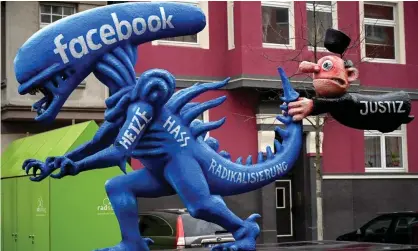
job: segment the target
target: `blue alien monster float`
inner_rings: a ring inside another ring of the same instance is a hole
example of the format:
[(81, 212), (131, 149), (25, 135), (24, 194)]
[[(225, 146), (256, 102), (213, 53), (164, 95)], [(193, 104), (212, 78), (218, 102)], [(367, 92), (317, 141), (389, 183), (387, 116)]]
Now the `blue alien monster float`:
[[(211, 137), (205, 138), (206, 133), (222, 126), (226, 119), (204, 123), (195, 118), (204, 111), (217, 106), (225, 101), (225, 96), (201, 103), (195, 103), (191, 100), (205, 92), (221, 88), (228, 84), (228, 79), (220, 82), (196, 84), (175, 93), (175, 78), (167, 71), (160, 69), (150, 69), (136, 79), (134, 68), (137, 58), (137, 48), (140, 44), (161, 38), (195, 34), (205, 27), (205, 17), (200, 9), (191, 5), (175, 3), (140, 3), (136, 2), (112, 5), (79, 13), (52, 24), (34, 34), (19, 50), (15, 60), (16, 77), (20, 84), (19, 93), (23, 95), (40, 91), (45, 97), (32, 105), (38, 114), (35, 120), (41, 122), (52, 122), (71, 93), (84, 78), (92, 72), (110, 91), (110, 97), (105, 101), (107, 108), (104, 116), (105, 120), (93, 140), (62, 156), (52, 156), (43, 161), (28, 159), (22, 164), (27, 173), (32, 172), (31, 180), (39, 182), (49, 176), (59, 179), (65, 176), (73, 176), (85, 171), (118, 165), (125, 174), (111, 179), (104, 185), (119, 223), (122, 241), (113, 247), (100, 249), (111, 251), (145, 251), (153, 240), (141, 238), (138, 226), (138, 212), (137, 197), (152, 198), (178, 194), (193, 217), (218, 224), (233, 234), (235, 241), (215, 246), (213, 250), (255, 250), (256, 239), (260, 231), (256, 219), (261, 216), (255, 213), (243, 221), (228, 209), (221, 197), (243, 193), (261, 188), (285, 174), (291, 169), (300, 152), (302, 132), (301, 125), (286, 114), (277, 117), (286, 125), (286, 129), (276, 128), (283, 139), (283, 143), (275, 142), (276, 154), (267, 147), (267, 161), (260, 153), (257, 164), (253, 164), (250, 155), (242, 165), (240, 157), (234, 164), (226, 151), (218, 151), (218, 141)], [(292, 88), (283, 70), (278, 69), (282, 80), (284, 93), (282, 109), (286, 110), (289, 102), (298, 100), (299, 95)], [(126, 174), (125, 167), (128, 158), (137, 158), (146, 167)]]

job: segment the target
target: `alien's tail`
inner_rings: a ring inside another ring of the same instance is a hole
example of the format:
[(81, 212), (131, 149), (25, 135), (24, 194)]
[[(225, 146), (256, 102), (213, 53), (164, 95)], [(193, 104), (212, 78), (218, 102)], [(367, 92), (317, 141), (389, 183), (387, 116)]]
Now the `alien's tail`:
[[(191, 122), (191, 132), (201, 145), (195, 151), (195, 156), (200, 163), (207, 179), (212, 193), (224, 196), (243, 193), (260, 188), (274, 181), (289, 172), (298, 158), (302, 144), (302, 126), (300, 122), (294, 122), (290, 116), (286, 115), (277, 117), (285, 126), (285, 128), (277, 127), (276, 130), (284, 140), (280, 144), (276, 139), (274, 143), (277, 152), (274, 154), (268, 146), (266, 160), (261, 152), (258, 156), (258, 163), (253, 165), (251, 155), (246, 159), (246, 165), (242, 165), (242, 157), (238, 158), (235, 163), (231, 161), (228, 153), (224, 151), (217, 153), (219, 144), (216, 139), (210, 137), (205, 140), (203, 138), (208, 131), (218, 128), (225, 122), (225, 118), (216, 121), (204, 123), (193, 119), (200, 115), (203, 111), (219, 105), (225, 100), (225, 96), (202, 103), (189, 103), (185, 106), (186, 102), (197, 94), (208, 90), (217, 89), (227, 84), (226, 80), (218, 83), (196, 85), (190, 89), (174, 95), (170, 104), (172, 109), (176, 111), (178, 107), (182, 107), (180, 114), (183, 120), (187, 123)], [(282, 101), (288, 103), (297, 99), (300, 95), (291, 87), (290, 83), (283, 70), (279, 67), (279, 72), (282, 80), (283, 88), (283, 94)]]

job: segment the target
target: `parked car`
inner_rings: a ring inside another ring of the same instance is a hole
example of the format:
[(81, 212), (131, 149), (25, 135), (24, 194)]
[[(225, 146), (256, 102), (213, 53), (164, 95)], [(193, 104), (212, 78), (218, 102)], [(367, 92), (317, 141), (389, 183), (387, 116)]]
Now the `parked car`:
[(343, 241), (372, 242), (379, 243), (409, 244), (418, 245), (418, 212), (394, 212), (392, 213), (384, 213), (374, 218), (358, 229), (352, 232), (339, 236), (336, 240)]
[(139, 227), (142, 236), (150, 238), (154, 241), (154, 244), (150, 246), (150, 249), (171, 249), (180, 248), (203, 247), (210, 247), (222, 243), (234, 241), (232, 234), (227, 232), (226, 230), (218, 225), (194, 218), (188, 213), (186, 209), (161, 209), (140, 213)]

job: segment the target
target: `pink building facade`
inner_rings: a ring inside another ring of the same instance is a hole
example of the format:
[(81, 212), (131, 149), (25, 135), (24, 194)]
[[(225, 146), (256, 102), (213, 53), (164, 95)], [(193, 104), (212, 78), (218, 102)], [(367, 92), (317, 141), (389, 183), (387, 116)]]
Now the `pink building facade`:
[[(272, 116), (280, 112), (277, 94), (281, 89), (276, 67), (283, 67), (301, 93), (312, 95), (311, 82), (304, 76), (294, 75), (301, 60), (315, 60), (313, 47), (317, 48), (317, 59), (326, 54), (320, 41), (325, 31), (320, 29), (315, 42), (313, 33), (316, 27), (332, 27), (343, 31), (352, 38), (351, 48), (347, 51), (345, 57), (352, 60), (360, 72), (359, 80), (352, 84), (351, 91), (372, 94), (403, 90), (409, 93), (412, 99), (412, 114), (418, 117), (418, 34), (414, 26), (418, 21), (418, 2), (381, 3), (354, 2), (306, 2), (230, 1), (225, 2), (198, 2), (208, 17), (208, 27), (195, 37), (178, 38), (174, 41), (158, 41), (140, 46), (138, 51), (139, 61), (136, 68), (138, 74), (149, 68), (161, 68), (169, 70), (176, 76), (179, 89), (197, 82), (214, 81), (231, 77), (230, 84), (223, 90), (210, 92), (198, 99), (203, 100), (223, 95), (228, 97), (225, 103), (203, 115), (203, 119), (216, 120), (227, 115), (226, 125), (210, 133), (220, 141), (220, 148), (229, 151), (233, 159), (250, 154), (254, 156), (268, 145), (272, 145), (274, 137), (273, 128), (277, 123)], [(323, 167), (324, 227), (325, 238), (332, 239), (343, 233), (354, 229), (379, 212), (395, 210), (416, 210), (418, 205), (407, 198), (417, 190), (418, 166), (418, 119), (390, 134), (356, 130), (342, 126), (331, 119), (326, 122), (322, 132), (323, 136), (322, 155)], [(312, 239), (316, 238), (315, 230), (305, 230), (316, 229), (315, 174), (312, 170), (315, 151), (312, 126), (305, 121), (305, 144), (301, 158), (293, 173), (254, 195), (248, 194), (225, 199), (228, 203), (239, 208), (244, 201), (255, 201), (261, 196), (261, 206), (248, 206), (248, 210), (241, 210), (242, 216), (254, 209), (259, 211), (264, 215), (262, 224), (264, 241), (277, 239), (278, 241)], [(292, 209), (285, 209), (278, 205), (286, 198), (291, 201)], [(278, 227), (276, 221), (286, 225), (285, 229)], [(276, 191), (280, 191), (290, 196), (283, 196)], [(134, 168), (141, 166), (134, 161)], [(313, 22), (313, 13), (317, 18)]]

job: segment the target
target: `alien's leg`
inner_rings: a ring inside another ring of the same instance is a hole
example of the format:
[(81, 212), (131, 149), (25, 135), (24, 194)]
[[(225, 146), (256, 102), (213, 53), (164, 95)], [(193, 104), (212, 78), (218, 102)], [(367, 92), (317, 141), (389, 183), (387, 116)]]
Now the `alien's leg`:
[(164, 175), (168, 181), (180, 197), (190, 213), (192, 217), (200, 219), (220, 225), (228, 231), (232, 233), (236, 241), (231, 243), (226, 244), (215, 247), (214, 250), (221, 250), (225, 247), (230, 247), (237, 250), (255, 250), (256, 240), (259, 234), (260, 230), (258, 225), (255, 221), (260, 215), (253, 215), (244, 221), (234, 214), (226, 205), (220, 196), (210, 194), (210, 189), (198, 162), (191, 157), (179, 156), (177, 155), (175, 159), (170, 162), (165, 168)]
[(101, 251), (147, 251), (149, 249), (145, 241), (141, 238), (138, 223), (139, 220), (138, 211), (137, 197), (150, 198), (155, 198), (175, 194), (174, 190), (171, 187), (164, 179), (164, 176), (160, 179), (153, 174), (146, 168), (142, 168), (142, 169), (131, 172), (126, 175), (118, 176), (107, 181), (105, 185), (106, 191), (120, 226), (122, 241), (117, 245), (111, 248), (99, 249)]

